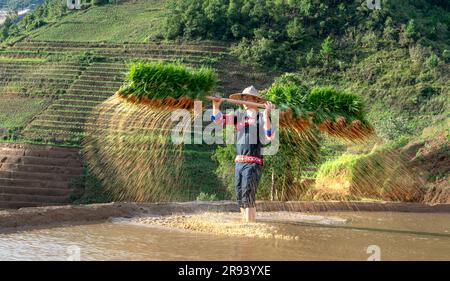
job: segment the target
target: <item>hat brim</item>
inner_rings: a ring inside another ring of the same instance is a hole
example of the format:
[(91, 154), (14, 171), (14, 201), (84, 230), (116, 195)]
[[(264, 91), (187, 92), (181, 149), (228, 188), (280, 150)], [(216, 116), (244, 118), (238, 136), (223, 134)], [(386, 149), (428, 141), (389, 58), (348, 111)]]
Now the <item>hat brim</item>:
[(234, 93), (236, 94), (232, 94), (228, 97), (231, 99), (238, 100), (243, 100), (244, 95), (245, 96), (249, 96), (255, 98), (257, 103), (265, 103), (267, 100), (259, 96), (254, 96), (256, 95), (241, 93)]

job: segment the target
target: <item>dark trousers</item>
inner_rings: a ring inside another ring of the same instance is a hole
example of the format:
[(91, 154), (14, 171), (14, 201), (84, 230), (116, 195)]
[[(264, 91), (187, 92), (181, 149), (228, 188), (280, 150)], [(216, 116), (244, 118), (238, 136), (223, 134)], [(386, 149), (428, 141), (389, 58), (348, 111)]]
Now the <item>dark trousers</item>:
[(235, 163), (235, 175), (236, 193), (237, 201), (239, 208), (251, 208), (256, 206), (255, 204), (257, 187), (259, 183), (262, 173), (262, 166), (258, 164), (254, 163)]

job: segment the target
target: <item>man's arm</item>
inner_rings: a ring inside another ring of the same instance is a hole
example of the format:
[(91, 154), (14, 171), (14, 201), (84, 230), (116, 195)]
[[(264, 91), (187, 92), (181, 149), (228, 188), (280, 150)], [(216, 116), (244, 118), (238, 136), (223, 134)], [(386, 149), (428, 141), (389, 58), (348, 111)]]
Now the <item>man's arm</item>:
[(220, 110), (220, 106), (222, 102), (222, 100), (221, 98), (217, 98), (217, 99), (213, 101), (213, 114), (211, 117), (211, 121), (215, 122), (219, 124), (234, 124), (234, 115), (232, 114), (222, 114), (222, 112)]
[(274, 132), (273, 132), (271, 123), (270, 116), (272, 110), (275, 109), (275, 105), (269, 101), (268, 100), (265, 104), (265, 108), (263, 117), (264, 119), (264, 125), (263, 127), (265, 131), (266, 135), (267, 138), (271, 140), (274, 136)]

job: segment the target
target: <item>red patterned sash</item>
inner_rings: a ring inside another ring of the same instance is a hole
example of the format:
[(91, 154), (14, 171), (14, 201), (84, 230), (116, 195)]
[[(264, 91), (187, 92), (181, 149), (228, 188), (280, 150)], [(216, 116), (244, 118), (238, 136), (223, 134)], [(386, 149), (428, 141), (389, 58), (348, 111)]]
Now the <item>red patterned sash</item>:
[(245, 155), (237, 155), (235, 159), (235, 162), (238, 163), (256, 163), (260, 165), (263, 165), (263, 159), (259, 157), (255, 156)]

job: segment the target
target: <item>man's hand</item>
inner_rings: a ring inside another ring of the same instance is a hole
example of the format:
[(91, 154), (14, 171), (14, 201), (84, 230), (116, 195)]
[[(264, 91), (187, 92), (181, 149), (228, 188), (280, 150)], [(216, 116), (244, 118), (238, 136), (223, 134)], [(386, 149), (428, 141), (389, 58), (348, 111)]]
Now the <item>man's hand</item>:
[(213, 102), (213, 108), (219, 109), (222, 102), (222, 98), (218, 97), (214, 99)]
[(264, 104), (265, 106), (264, 115), (267, 116), (269, 116), (272, 110), (275, 109), (275, 105), (272, 102), (268, 101)]
[(220, 106), (222, 102), (222, 98), (218, 97), (214, 99), (212, 103), (213, 105), (213, 115), (216, 115), (220, 110)]

